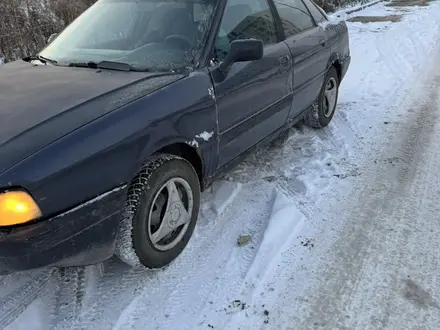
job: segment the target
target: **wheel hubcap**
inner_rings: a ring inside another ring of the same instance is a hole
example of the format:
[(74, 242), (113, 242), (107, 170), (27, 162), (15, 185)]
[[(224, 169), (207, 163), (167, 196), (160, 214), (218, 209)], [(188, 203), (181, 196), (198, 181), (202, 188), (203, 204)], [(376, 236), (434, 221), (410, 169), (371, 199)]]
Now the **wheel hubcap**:
[(331, 116), (334, 111), (336, 106), (337, 92), (337, 86), (336, 79), (332, 77), (327, 82), (324, 94), (323, 104), (324, 116), (328, 118), (329, 117)]
[(192, 190), (187, 181), (181, 178), (172, 178), (163, 185), (158, 191), (155, 196), (147, 218), (148, 235), (155, 248), (160, 251), (167, 251), (175, 247), (181, 241), (187, 230), (192, 216), (193, 206), (193, 195)]

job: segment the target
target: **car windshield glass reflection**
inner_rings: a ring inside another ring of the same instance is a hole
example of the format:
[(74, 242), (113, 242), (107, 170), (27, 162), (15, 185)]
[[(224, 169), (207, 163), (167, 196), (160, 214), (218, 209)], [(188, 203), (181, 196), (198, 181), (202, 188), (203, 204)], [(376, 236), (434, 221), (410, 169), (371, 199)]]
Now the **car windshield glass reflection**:
[(215, 1), (211, 0), (185, 0), (175, 1), (133, 0), (100, 0), (69, 26), (50, 44), (38, 55), (57, 61), (58, 65), (67, 65), (77, 63), (83, 63), (109, 61), (127, 64), (135, 70), (166, 71), (177, 69), (193, 65), (196, 61), (206, 36), (213, 13)]

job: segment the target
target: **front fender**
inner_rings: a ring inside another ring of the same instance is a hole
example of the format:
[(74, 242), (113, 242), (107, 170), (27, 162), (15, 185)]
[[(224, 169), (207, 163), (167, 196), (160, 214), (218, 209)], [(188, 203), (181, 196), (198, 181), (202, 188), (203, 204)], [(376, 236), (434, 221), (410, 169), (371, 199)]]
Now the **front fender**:
[[(56, 215), (78, 205), (112, 189), (130, 182), (148, 156), (167, 145), (178, 142), (193, 143), (194, 139), (206, 166), (204, 173), (209, 174), (215, 163), (217, 137), (215, 101), (210, 92), (211, 85), (210, 76), (201, 73), (183, 78), (155, 92), (124, 105), (119, 108), (68, 134), (35, 153), (0, 175), (0, 187), (22, 186), (31, 193), (39, 205), (45, 217)], [(208, 140), (196, 137), (205, 131), (214, 133)]]
[(136, 172), (145, 162), (148, 157), (159, 150), (171, 145), (181, 143), (187, 144), (195, 149), (203, 161), (204, 167), (204, 173), (211, 174), (215, 168), (217, 159), (218, 139), (216, 102), (213, 94), (213, 90), (211, 80), (208, 74), (195, 74), (184, 79), (155, 94), (155, 98), (159, 99), (171, 97), (177, 101), (159, 107), (158, 111), (168, 114), (164, 117), (153, 120), (148, 130), (149, 132), (137, 161), (136, 166), (133, 170)]

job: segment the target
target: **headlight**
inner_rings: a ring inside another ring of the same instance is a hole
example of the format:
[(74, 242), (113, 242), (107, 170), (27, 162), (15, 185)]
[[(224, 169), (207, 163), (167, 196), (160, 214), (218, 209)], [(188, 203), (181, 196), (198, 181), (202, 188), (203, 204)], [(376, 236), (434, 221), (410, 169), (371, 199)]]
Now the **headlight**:
[(22, 224), (30, 221), (42, 216), (41, 210), (31, 196), (25, 192), (21, 191), (9, 191), (11, 192), (0, 193), (0, 226), (8, 226)]

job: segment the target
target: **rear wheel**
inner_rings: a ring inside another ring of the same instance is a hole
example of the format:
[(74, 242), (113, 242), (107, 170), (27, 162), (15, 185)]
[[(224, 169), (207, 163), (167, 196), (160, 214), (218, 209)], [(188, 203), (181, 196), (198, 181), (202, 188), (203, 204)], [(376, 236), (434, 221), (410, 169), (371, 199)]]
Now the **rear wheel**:
[(197, 174), (192, 165), (183, 158), (171, 155), (161, 154), (151, 159), (148, 163), (137, 175), (130, 186), (124, 212), (125, 216), (121, 221), (116, 246), (116, 253), (121, 260), (132, 266), (138, 266), (142, 265), (148, 268), (161, 268), (173, 261), (185, 248), (194, 230), (198, 216), (200, 200), (200, 186)]
[(339, 80), (337, 72), (335, 67), (331, 66), (327, 73), (325, 80), (319, 95), (318, 100), (314, 104), (310, 112), (306, 115), (305, 119), (305, 123), (309, 126), (315, 128), (322, 128), (328, 125), (332, 119), (334, 115), (337, 103), (338, 98)]

